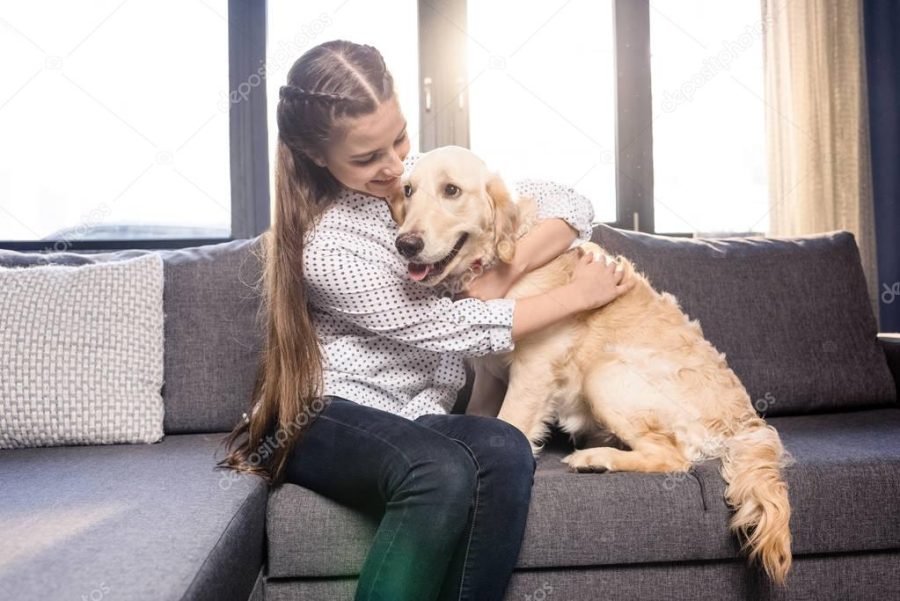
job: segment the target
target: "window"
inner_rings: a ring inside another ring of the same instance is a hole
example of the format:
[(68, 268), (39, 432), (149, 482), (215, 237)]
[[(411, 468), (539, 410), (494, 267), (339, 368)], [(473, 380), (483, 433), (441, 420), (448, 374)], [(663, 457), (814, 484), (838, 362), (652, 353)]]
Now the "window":
[(522, 3), (515, 0), (490, 2), (469, 2), (467, 35), (470, 148), (489, 161), (508, 179), (531, 178), (550, 179), (575, 188), (593, 201), (596, 221), (616, 220), (615, 155), (615, 70), (611, 0), (582, 0)]
[(626, 0), (525, 3), (502, 1), (478, 3), (448, 0), (429, 12), (449, 23), (443, 36), (465, 35), (467, 55), (465, 69), (452, 66), (464, 60), (451, 53), (432, 71), (446, 78), (462, 71), (464, 79), (444, 83), (453, 88), (454, 113), (430, 147), (445, 144), (467, 145), (510, 177), (539, 177), (571, 185), (594, 201), (596, 220), (643, 231), (683, 235), (757, 233), (764, 228), (767, 203), (761, 12), (757, 0), (723, 3), (710, 0)]
[(761, 8), (757, 0), (726, 2), (711, 0), (691, 0), (672, 2), (653, 0), (650, 4), (650, 20), (655, 228), (659, 232), (709, 234), (762, 232), (767, 227), (768, 197), (766, 169)]
[(231, 233), (231, 196), (229, 174), (229, 116), (227, 103), (222, 102), (228, 91), (228, 26), (226, 1), (131, 3), (112, 2), (76, 3), (59, 0), (36, 3), (8, 3), (0, 24), (0, 54), (16, 60), (5, 60), (0, 94), (0, 241), (49, 241), (36, 247), (63, 250), (79, 240), (103, 240), (227, 238)]

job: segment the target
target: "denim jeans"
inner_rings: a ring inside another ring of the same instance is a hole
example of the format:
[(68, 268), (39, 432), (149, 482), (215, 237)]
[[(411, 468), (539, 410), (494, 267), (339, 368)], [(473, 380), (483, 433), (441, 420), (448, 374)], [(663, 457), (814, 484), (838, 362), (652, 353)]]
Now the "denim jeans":
[(496, 418), (470, 415), (425, 415), (413, 420), (333, 396), (325, 398), (326, 407), (309, 425), (287, 459), (285, 479), (341, 503), (382, 517), (359, 575), (355, 600), (501, 600), (516, 562), (524, 532), (535, 468), (532, 450), (525, 436), (517, 429)]

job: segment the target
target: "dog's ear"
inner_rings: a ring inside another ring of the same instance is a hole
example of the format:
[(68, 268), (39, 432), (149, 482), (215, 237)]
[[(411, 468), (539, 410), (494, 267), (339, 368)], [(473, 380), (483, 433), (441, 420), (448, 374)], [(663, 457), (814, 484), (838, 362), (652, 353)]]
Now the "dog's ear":
[(496, 251), (499, 259), (506, 263), (511, 263), (515, 252), (518, 209), (505, 183), (497, 172), (492, 172), (487, 184), (487, 193), (491, 197), (495, 213), (495, 225)]
[(391, 193), (389, 197), (386, 198), (392, 218), (398, 226), (401, 226), (405, 218), (405, 203), (404, 205), (405, 196), (403, 190), (403, 185), (395, 191)]

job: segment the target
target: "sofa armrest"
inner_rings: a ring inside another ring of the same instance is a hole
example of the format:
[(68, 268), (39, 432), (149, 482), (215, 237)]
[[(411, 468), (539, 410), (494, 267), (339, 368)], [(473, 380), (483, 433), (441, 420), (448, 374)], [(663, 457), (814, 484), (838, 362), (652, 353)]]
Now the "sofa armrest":
[(887, 361), (898, 391), (898, 400), (900, 400), (900, 333), (879, 333), (878, 340), (884, 350)]

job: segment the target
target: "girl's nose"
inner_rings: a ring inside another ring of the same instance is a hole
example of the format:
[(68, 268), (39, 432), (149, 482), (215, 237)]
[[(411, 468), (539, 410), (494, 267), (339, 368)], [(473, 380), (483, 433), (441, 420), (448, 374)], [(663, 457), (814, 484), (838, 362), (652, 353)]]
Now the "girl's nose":
[(396, 151), (392, 151), (390, 155), (390, 164), (388, 174), (385, 178), (386, 179), (393, 177), (398, 177), (402, 175), (404, 170), (403, 162), (399, 155)]

